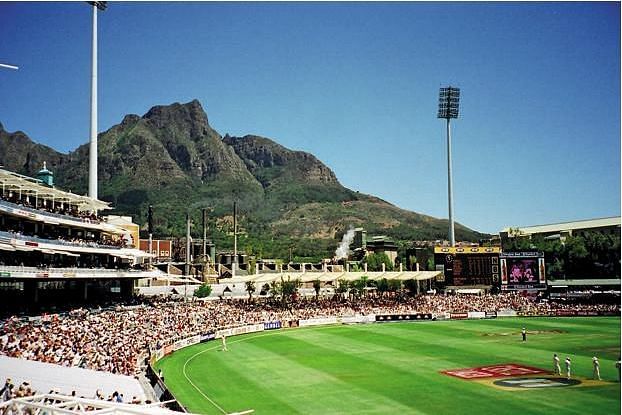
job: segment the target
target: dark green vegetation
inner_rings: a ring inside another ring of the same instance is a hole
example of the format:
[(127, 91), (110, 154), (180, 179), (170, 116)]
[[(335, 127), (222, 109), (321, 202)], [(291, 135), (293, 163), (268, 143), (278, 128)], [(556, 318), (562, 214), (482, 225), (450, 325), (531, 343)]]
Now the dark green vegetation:
[[(584, 232), (579, 235), (567, 236), (563, 242), (557, 239), (550, 240), (544, 239), (541, 234), (530, 238), (526, 237), (509, 238), (503, 241), (503, 251), (531, 251), (536, 250), (544, 253), (547, 268), (547, 277), (556, 279), (569, 278), (591, 278), (620, 276), (620, 242), (620, 234), (604, 234), (600, 232)], [(517, 233), (521, 230), (513, 230)]]
[[(620, 385), (614, 363), (620, 352), (620, 318), (513, 318), (495, 320), (401, 323), (348, 326), (334, 326), (266, 332), (228, 339), (228, 352), (219, 352), (220, 342), (211, 342), (183, 349), (159, 362), (168, 385), (175, 396), (193, 413), (222, 414), (205, 396), (228, 412), (254, 409), (256, 414), (494, 414), (620, 414)], [(515, 363), (552, 370), (552, 353), (558, 353), (562, 360), (567, 356), (572, 357), (575, 376), (591, 378), (591, 357), (596, 353), (601, 363), (603, 385), (516, 391), (501, 390), (479, 383), (443, 375), (438, 371), (507, 363)], [(520, 328), (527, 327), (527, 343), (520, 340)]]
[(211, 284), (205, 283), (203, 284), (202, 284), (195, 290), (194, 295), (195, 297), (202, 298), (207, 297), (211, 294), (212, 290)]
[[(116, 207), (112, 214), (132, 215), (137, 223), (145, 225), (148, 204), (154, 205), (155, 237), (180, 237), (185, 235), (185, 214), (190, 209), (194, 224), (193, 237), (201, 235), (201, 208), (210, 207), (210, 232), (219, 250), (232, 246), (232, 207), (234, 199), (239, 201), (240, 248), (260, 258), (289, 258), (290, 247), (294, 260), (318, 260), (332, 255), (341, 237), (349, 226), (363, 226), (369, 235), (384, 234), (400, 241), (445, 239), (447, 231), (447, 221), (401, 209), (375, 197), (359, 193), (343, 187), (329, 168), (311, 154), (290, 150), (269, 139), (251, 135), (240, 137), (221, 136), (210, 127), (207, 116), (197, 100), (188, 103), (154, 107), (143, 116), (127, 115), (122, 122), (99, 135), (99, 196)], [(33, 142), (22, 132), (8, 133), (0, 126), (0, 164), (7, 169), (28, 175), (34, 175), (46, 161), (61, 188), (82, 194), (87, 192), (88, 143), (67, 154), (62, 154)], [(475, 241), (486, 236), (458, 224), (455, 231), (459, 240)]]

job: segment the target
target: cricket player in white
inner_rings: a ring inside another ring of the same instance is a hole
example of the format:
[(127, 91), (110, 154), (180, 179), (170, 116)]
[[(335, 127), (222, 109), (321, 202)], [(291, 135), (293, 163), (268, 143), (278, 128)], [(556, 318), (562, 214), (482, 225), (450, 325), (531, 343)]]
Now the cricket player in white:
[(566, 370), (567, 374), (567, 378), (570, 379), (571, 375), (571, 359), (568, 357), (566, 357), (565, 362)]
[(226, 336), (223, 334), (221, 338), (222, 342), (222, 351), (228, 351), (226, 343)]
[(592, 359), (593, 365), (593, 379), (596, 379), (601, 380), (599, 366), (599, 362), (597, 357), (595, 355)]
[(553, 360), (554, 366), (554, 374), (557, 375), (561, 375), (560, 360), (557, 354), (554, 354)]

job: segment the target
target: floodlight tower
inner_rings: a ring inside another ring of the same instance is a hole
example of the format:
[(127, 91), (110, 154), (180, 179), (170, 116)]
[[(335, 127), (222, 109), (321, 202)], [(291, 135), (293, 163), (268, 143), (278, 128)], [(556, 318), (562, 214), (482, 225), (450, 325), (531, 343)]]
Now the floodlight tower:
[(106, 9), (107, 5), (107, 1), (94, 1), (88, 2), (92, 7), (93, 11), (92, 18), (92, 63), (91, 86), (91, 106), (90, 129), (89, 164), (89, 198), (98, 199), (98, 187), (97, 189), (98, 179), (97, 128), (97, 11)]
[(447, 141), (448, 184), (448, 202), (449, 224), (449, 238), (452, 247), (455, 246), (455, 238), (453, 212), (452, 171), (451, 150), (451, 136), (450, 119), (458, 117), (459, 107), (460, 89), (449, 86), (450, 87), (440, 88), (439, 95), (439, 106), (437, 118), (442, 118), (446, 119)]

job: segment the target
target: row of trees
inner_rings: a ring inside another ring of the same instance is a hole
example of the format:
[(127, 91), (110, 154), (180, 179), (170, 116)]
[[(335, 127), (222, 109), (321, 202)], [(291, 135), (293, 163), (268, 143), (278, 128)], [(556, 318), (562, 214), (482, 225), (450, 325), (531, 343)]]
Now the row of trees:
[[(351, 281), (340, 279), (336, 281), (335, 292), (341, 295), (348, 295), (354, 298), (360, 298), (367, 295), (367, 291), (374, 290), (381, 296), (400, 291), (403, 287), (410, 295), (415, 295), (418, 291), (417, 281), (411, 279), (403, 282), (398, 280), (388, 280), (385, 278), (378, 280), (370, 280), (368, 277), (364, 276), (357, 280)], [(294, 279), (281, 277), (280, 281), (275, 280), (269, 284), (264, 284), (260, 290), (260, 295), (269, 294), (273, 299), (277, 299), (281, 301), (281, 306), (286, 307), (292, 301), (296, 299), (299, 290), (303, 284), (299, 279)], [(257, 291), (257, 287), (254, 281), (247, 281), (244, 288), (249, 295), (251, 301), (253, 294)], [(311, 282), (317, 298), (318, 298), (322, 287), (322, 282), (318, 279)]]

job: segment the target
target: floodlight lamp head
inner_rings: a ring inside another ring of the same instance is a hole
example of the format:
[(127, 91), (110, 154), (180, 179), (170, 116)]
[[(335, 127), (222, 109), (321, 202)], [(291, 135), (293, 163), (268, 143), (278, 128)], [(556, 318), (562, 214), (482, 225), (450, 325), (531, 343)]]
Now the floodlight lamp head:
[(93, 6), (97, 7), (98, 10), (103, 11), (107, 8), (107, 1), (89, 1), (87, 3)]
[(449, 120), (451, 118), (458, 118), (459, 108), (460, 89), (450, 86), (445, 88), (440, 88), (439, 93), (439, 107), (438, 111), (437, 118), (444, 118)]

